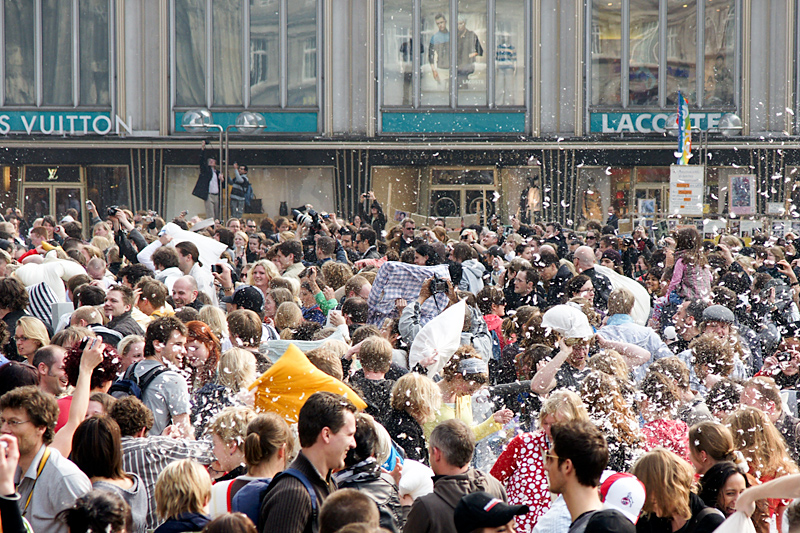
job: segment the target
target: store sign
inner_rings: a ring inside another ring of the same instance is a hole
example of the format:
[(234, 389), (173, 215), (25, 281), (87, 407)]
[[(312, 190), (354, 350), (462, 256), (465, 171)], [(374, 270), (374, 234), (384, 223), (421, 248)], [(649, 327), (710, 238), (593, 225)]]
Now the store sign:
[[(669, 126), (677, 128), (677, 124), (667, 124), (668, 117), (674, 113), (648, 113), (591, 113), (590, 118), (590, 132), (595, 133), (664, 133)], [(689, 113), (692, 128), (706, 130), (718, 126), (723, 113), (698, 113)]]
[(704, 170), (703, 165), (670, 165), (670, 191), (669, 206), (670, 214), (689, 216), (698, 216), (703, 214)]
[(60, 112), (9, 111), (0, 111), (0, 135), (13, 134), (42, 135), (107, 135), (111, 134), (119, 135), (121, 130), (132, 134), (131, 122), (133, 121), (129, 116), (126, 123), (120, 116), (102, 112), (78, 112), (74, 111)]

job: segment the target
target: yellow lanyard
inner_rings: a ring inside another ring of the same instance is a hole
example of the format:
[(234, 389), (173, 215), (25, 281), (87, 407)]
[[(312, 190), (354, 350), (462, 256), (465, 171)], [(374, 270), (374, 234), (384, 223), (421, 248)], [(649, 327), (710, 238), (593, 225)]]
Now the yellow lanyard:
[(23, 514), (24, 516), (31, 501), (36, 482), (37, 482), (50, 456), (51, 450), (47, 447), (46, 447), (37, 469), (37, 475), (35, 479), (23, 510)]

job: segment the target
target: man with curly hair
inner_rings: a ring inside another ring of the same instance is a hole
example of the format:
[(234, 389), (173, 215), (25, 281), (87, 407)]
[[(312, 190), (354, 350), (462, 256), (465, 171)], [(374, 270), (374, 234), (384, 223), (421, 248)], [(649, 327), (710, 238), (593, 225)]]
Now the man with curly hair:
[(20, 455), (16, 476), (19, 481), (17, 488), (20, 498), (17, 503), (24, 517), (30, 522), (32, 529), (38, 533), (67, 533), (67, 526), (55, 518), (61, 511), (71, 506), (77, 498), (91, 490), (92, 486), (87, 476), (74, 464), (48, 445), (52, 443), (55, 434), (54, 429), (58, 415), (58, 406), (54, 397), (35, 386), (25, 386), (8, 392), (0, 398), (0, 432), (17, 437)]

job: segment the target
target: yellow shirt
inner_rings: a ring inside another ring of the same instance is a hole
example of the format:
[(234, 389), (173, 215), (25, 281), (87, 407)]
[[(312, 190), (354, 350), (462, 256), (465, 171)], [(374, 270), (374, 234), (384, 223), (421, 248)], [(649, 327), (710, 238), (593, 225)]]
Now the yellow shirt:
[(429, 439), (434, 428), (440, 423), (449, 419), (458, 418), (467, 424), (472, 430), (474, 434), (476, 442), (479, 441), (503, 428), (501, 424), (497, 423), (491, 415), (486, 420), (479, 424), (475, 425), (473, 420), (471, 402), (471, 397), (466, 395), (456, 397), (456, 403), (452, 404), (443, 403), (437, 413), (435, 418), (424, 425), (423, 429), (426, 440)]

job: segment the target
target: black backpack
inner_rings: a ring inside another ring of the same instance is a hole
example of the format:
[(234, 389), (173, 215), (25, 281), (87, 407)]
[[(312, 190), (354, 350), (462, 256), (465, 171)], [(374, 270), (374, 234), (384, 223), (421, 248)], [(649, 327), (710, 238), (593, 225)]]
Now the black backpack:
[(158, 376), (168, 370), (164, 365), (160, 365), (150, 370), (140, 377), (138, 379), (135, 374), (135, 369), (138, 364), (138, 362), (130, 366), (121, 379), (117, 380), (109, 389), (108, 394), (118, 399), (128, 396), (134, 396), (141, 401), (144, 393), (144, 392), (153, 380)]

